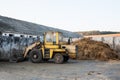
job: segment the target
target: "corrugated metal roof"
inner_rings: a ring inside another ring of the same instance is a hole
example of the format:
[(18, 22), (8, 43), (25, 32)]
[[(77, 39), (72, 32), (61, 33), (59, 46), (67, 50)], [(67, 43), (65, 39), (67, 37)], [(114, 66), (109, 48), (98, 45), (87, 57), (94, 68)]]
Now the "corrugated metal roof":
[(26, 34), (41, 35), (45, 32), (49, 31), (49, 30), (62, 32), (65, 37), (75, 37), (73, 38), (78, 37), (82, 37), (82, 36), (76, 33), (75, 33), (68, 31), (59, 29), (46, 26), (33, 23), (20, 20), (10, 18), (6, 17), (0, 16), (0, 31), (5, 32), (14, 32)]

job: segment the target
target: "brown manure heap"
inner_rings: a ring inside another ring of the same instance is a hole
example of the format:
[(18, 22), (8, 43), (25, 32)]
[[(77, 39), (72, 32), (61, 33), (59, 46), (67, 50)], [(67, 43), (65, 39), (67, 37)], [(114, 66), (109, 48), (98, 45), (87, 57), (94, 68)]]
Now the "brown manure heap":
[(88, 60), (86, 59), (99, 60), (105, 60), (103, 61), (112, 60), (120, 60), (120, 56), (119, 55), (115, 50), (111, 49), (109, 45), (105, 43), (97, 41), (92, 40), (89, 38), (86, 38), (82, 39), (78, 41), (73, 42), (74, 45), (78, 45), (78, 59), (83, 59)]

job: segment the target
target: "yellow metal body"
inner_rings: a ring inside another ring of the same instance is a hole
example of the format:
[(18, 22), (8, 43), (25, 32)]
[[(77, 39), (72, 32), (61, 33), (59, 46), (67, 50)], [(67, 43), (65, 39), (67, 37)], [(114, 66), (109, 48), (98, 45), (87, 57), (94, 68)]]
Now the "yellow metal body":
[(34, 48), (36, 46), (40, 44), (40, 42), (36, 42), (31, 45), (25, 48), (24, 53), (23, 51), (24, 57), (25, 58), (27, 56), (28, 52)]
[[(64, 49), (52, 48), (50, 48), (50, 52), (49, 57), (51, 60), (53, 57), (54, 53), (65, 53), (67, 51)], [(43, 47), (42, 50), (43, 58), (45, 58), (45, 52)]]
[[(70, 57), (71, 58), (75, 58), (76, 57), (75, 46), (71, 45), (73, 46), (69, 45), (64, 45), (67, 43), (63, 42), (60, 42), (60, 40), (61, 36), (60, 38), (61, 33), (59, 32), (45, 32), (44, 35), (44, 42), (42, 44), (38, 42), (36, 42), (30, 46), (29, 46), (25, 49), (24, 56), (25, 58), (31, 49), (32, 50), (36, 45), (37, 45), (41, 44), (42, 46), (40, 48), (41, 51), (43, 56), (43, 59), (46, 58), (52, 59), (55, 53), (60, 53), (64, 55), (68, 54)], [(48, 52), (46, 54), (46, 50), (47, 48)]]

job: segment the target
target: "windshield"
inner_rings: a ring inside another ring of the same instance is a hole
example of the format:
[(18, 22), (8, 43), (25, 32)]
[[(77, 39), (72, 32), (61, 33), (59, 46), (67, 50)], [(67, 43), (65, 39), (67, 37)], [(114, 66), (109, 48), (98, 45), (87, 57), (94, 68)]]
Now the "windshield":
[(63, 36), (60, 32), (59, 37), (59, 41), (62, 42), (63, 42)]
[(52, 42), (53, 40), (53, 34), (49, 32), (50, 33), (46, 33), (46, 41), (48, 42)]
[[(49, 42), (56, 42), (56, 38), (57, 36), (56, 32), (47, 32), (46, 35), (46, 41)], [(61, 42), (65, 41), (63, 36), (62, 33), (59, 33), (58, 38), (59, 42)]]

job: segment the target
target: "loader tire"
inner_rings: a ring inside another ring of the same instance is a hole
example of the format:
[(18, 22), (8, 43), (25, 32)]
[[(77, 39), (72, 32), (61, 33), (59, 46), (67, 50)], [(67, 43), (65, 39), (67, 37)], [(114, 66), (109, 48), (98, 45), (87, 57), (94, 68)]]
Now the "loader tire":
[(37, 49), (33, 49), (30, 53), (29, 55), (30, 61), (34, 63), (38, 63), (42, 62), (42, 56), (41, 51)]
[(64, 56), (62, 54), (58, 53), (57, 52), (54, 56), (54, 62), (57, 64), (62, 64), (64, 61)]

